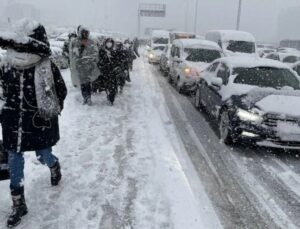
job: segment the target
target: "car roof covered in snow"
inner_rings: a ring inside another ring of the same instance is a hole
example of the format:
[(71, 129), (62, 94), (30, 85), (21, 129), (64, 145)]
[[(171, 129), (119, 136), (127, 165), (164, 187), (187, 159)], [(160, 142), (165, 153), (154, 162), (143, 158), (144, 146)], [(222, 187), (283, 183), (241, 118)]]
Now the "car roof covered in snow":
[(177, 45), (181, 45), (184, 48), (203, 48), (217, 50), (221, 51), (221, 49), (217, 43), (211, 41), (198, 39), (178, 39), (173, 41), (173, 44)]
[(163, 30), (153, 30), (152, 33), (152, 37), (158, 37), (169, 38), (169, 31)]
[(209, 32), (206, 34), (212, 33), (217, 33), (221, 35), (222, 42), (223, 41), (228, 41), (232, 40), (237, 41), (244, 41), (255, 42), (255, 38), (254, 37), (251, 33), (243, 31), (231, 30), (211, 30), (213, 31), (207, 31)]
[(224, 63), (230, 67), (231, 69), (236, 68), (246, 68), (265, 67), (278, 68), (285, 69), (289, 69), (289, 66), (285, 64), (278, 61), (267, 59), (255, 57), (233, 56), (235, 57), (224, 57), (219, 59), (213, 62), (220, 62)]

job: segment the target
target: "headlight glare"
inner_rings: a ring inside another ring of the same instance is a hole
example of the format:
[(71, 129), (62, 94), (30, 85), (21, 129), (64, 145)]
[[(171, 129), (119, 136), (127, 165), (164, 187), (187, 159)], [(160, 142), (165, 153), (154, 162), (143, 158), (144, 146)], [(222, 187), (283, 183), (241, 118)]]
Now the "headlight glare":
[(241, 109), (238, 109), (237, 111), (237, 115), (240, 119), (244, 121), (257, 122), (261, 122), (262, 120), (262, 116), (258, 114)]

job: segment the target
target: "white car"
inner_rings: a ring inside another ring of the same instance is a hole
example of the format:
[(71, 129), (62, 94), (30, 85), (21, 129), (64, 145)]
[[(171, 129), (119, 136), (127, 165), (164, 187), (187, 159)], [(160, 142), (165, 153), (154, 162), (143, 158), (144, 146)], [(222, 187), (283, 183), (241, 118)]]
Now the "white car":
[(240, 56), (257, 57), (258, 55), (256, 45), (256, 41), (253, 35), (250, 33), (242, 31), (228, 30), (216, 30), (212, 31), (206, 32), (205, 39), (208, 40), (218, 43), (221, 48), (225, 56)]
[(199, 78), (201, 73), (210, 63), (219, 58), (223, 56), (221, 48), (215, 43), (210, 41), (195, 39), (179, 39), (174, 41), (171, 49), (170, 62), (170, 68), (169, 72), (168, 79), (170, 83), (174, 83), (178, 92), (190, 92), (194, 91), (196, 83)]
[(195, 100), (195, 106), (198, 108), (204, 107), (207, 112), (219, 122), (219, 128), (221, 140), (226, 144), (236, 143), (241, 141), (269, 147), (291, 149), (300, 149), (300, 80), (296, 73), (286, 65), (277, 61), (270, 60), (259, 58), (237, 57), (227, 57), (219, 59), (214, 62), (204, 71), (202, 76), (197, 85)]
[(297, 52), (291, 53), (284, 53), (278, 52), (274, 52), (265, 56), (265, 58), (275, 60), (288, 64), (289, 66), (293, 66), (296, 62), (300, 61), (300, 53), (295, 53)]
[(161, 45), (159, 46), (155, 46), (149, 50), (148, 55), (148, 62), (154, 64), (158, 64), (160, 62), (161, 56), (165, 48), (165, 45)]

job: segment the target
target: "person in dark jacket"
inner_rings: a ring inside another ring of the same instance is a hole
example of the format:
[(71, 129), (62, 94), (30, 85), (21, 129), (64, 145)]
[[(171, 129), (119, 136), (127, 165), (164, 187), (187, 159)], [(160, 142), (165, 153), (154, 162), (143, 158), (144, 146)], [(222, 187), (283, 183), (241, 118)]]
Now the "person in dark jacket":
[(122, 93), (124, 87), (126, 82), (126, 79), (128, 79), (129, 71), (128, 64), (129, 58), (127, 50), (125, 50), (125, 49), (122, 42), (121, 41), (117, 41), (119, 42), (116, 42), (116, 48), (115, 48), (118, 65), (119, 65), (122, 71), (122, 74), (119, 74), (118, 77), (118, 85), (120, 88), (120, 92)]
[(104, 42), (102, 47), (99, 51), (99, 59), (98, 66), (102, 75), (105, 89), (106, 89), (107, 97), (111, 104), (113, 105), (118, 89), (117, 78), (119, 74), (122, 74), (122, 70), (119, 64), (117, 54), (115, 50), (114, 51), (115, 44), (114, 40), (111, 38), (107, 38)]
[(133, 41), (133, 48), (134, 52), (137, 57), (140, 57), (139, 52), (139, 45), (140, 47), (139, 41), (137, 37), (135, 37)]
[[(132, 43), (131, 43), (129, 39), (128, 39), (124, 41), (124, 46), (128, 53), (127, 56), (128, 54), (128, 60), (129, 58), (128, 62), (129, 66), (129, 70), (132, 71), (133, 67), (133, 62), (136, 58), (135, 52), (134, 52)], [(130, 77), (128, 81), (130, 82)]]
[(22, 33), (22, 42), (18, 43), (21, 39), (14, 40), (15, 36), (10, 39), (0, 34), (0, 47), (7, 48), (7, 59), (4, 64), (0, 69), (0, 79), (3, 91), (3, 96), (5, 103), (2, 109), (1, 118), (3, 141), (3, 145), (8, 154), (8, 161), (10, 173), (10, 186), (13, 205), (13, 212), (8, 216), (7, 227), (13, 227), (19, 224), (23, 216), (27, 214), (27, 207), (24, 195), (24, 152), (29, 151), (35, 151), (38, 160), (43, 164), (49, 166), (51, 177), (50, 181), (53, 186), (58, 185), (61, 178), (60, 164), (58, 158), (52, 154), (52, 147), (60, 140), (58, 117), (63, 108), (65, 98), (67, 94), (67, 90), (59, 69), (50, 61), (49, 57), (51, 52), (45, 29), (41, 24), (27, 20), (23, 20), (20, 24), (21, 32), (17, 31), (20, 37)]

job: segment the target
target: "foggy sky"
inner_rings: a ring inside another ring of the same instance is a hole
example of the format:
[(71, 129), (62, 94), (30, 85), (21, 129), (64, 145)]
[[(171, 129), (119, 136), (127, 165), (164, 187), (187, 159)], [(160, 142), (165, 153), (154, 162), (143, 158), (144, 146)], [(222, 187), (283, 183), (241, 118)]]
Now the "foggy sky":
[[(164, 19), (146, 18), (142, 18), (142, 27), (154, 27), (168, 29), (186, 30), (190, 32), (194, 30), (195, 0), (79, 0), (53, 0), (49, 1), (33, 0), (0, 0), (0, 6), (3, 9), (7, 2), (20, 2), (33, 4), (40, 12), (40, 19), (43, 23), (59, 25), (74, 25), (83, 24), (117, 31), (135, 35), (137, 31), (137, 10), (139, 2), (156, 3), (163, 3), (167, 4), (167, 17)], [(300, 5), (300, 0), (243, 0), (242, 16), (241, 21), (241, 30), (252, 32), (258, 41), (278, 41), (279, 36), (278, 31), (278, 17), (281, 11), (286, 8)], [(198, 16), (197, 23), (197, 33), (203, 35), (207, 31), (213, 29), (234, 29), (235, 27), (238, 0), (199, 0)]]

